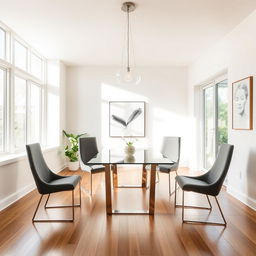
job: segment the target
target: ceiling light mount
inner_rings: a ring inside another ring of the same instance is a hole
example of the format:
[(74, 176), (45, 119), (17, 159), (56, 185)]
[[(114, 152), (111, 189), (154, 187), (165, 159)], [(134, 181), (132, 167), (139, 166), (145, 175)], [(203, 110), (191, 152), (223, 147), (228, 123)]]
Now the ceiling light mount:
[[(139, 83), (141, 79), (140, 75), (137, 74), (135, 68), (134, 70), (134, 65), (132, 68), (131, 66), (131, 62), (130, 57), (131, 59), (130, 52), (130, 48), (134, 49), (131, 46), (132, 42), (130, 38), (131, 31), (130, 26), (130, 13), (134, 11), (136, 7), (135, 3), (131, 2), (124, 2), (121, 7), (121, 10), (125, 12), (127, 17), (127, 21), (126, 40), (126, 64), (122, 63), (124, 64), (122, 68), (116, 73), (116, 78), (119, 84), (137, 84)], [(135, 65), (134, 55), (133, 56), (133, 61)]]
[(136, 7), (135, 3), (131, 2), (124, 2), (122, 5), (121, 10), (125, 12), (133, 12), (136, 8)]

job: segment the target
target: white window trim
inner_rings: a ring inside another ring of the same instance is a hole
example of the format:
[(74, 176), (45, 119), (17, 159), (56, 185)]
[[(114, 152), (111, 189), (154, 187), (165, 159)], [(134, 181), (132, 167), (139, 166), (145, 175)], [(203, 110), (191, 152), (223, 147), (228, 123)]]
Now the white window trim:
[[(9, 154), (10, 159), (16, 159), (16, 155), (25, 154), (25, 149), (19, 153), (14, 150), (14, 133), (13, 129), (14, 109), (14, 80), (15, 76), (19, 77), (26, 80), (26, 92), (27, 96), (26, 103), (26, 134), (26, 143), (29, 143), (28, 139), (28, 135), (29, 113), (29, 94), (31, 83), (36, 85), (41, 88), (40, 93), (41, 104), (40, 105), (40, 143), (44, 146), (46, 142), (46, 133), (44, 128), (47, 127), (46, 108), (47, 110), (47, 91), (46, 70), (47, 60), (39, 52), (34, 49), (21, 38), (12, 30), (0, 21), (0, 26), (5, 32), (5, 59), (0, 59), (0, 67), (7, 71), (7, 78), (5, 88), (5, 105), (4, 109), (5, 115), (4, 122), (4, 152), (0, 152), (0, 163), (2, 163), (2, 157), (7, 158)], [(14, 63), (15, 58), (14, 41), (20, 42), (27, 49), (26, 64), (26, 70), (16, 67)], [(42, 60), (42, 68), (41, 79), (31, 74), (31, 60), (32, 54)]]
[[(200, 156), (201, 154), (200, 169), (201, 169), (205, 172), (209, 171), (204, 167), (205, 155), (204, 157), (205, 143), (204, 139), (205, 137), (204, 131), (205, 133), (204, 120), (204, 113), (205, 115), (204, 108), (204, 89), (214, 86), (214, 99), (215, 99), (214, 103), (214, 107), (215, 111), (214, 112), (214, 118), (216, 123), (217, 107), (216, 88), (216, 86), (218, 83), (227, 79), (228, 81), (228, 75), (227, 71), (226, 71), (219, 75), (215, 75), (214, 79), (209, 80), (206, 82), (200, 85), (200, 114), (201, 120), (200, 133), (202, 138), (201, 145)], [(216, 144), (215, 146), (215, 151), (214, 153), (216, 157)]]

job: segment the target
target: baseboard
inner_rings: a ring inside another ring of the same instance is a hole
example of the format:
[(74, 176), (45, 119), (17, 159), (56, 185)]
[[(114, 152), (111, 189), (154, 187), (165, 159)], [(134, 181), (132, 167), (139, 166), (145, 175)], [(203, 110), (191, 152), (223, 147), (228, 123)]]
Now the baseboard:
[(9, 206), (24, 196), (30, 192), (34, 189), (35, 189), (35, 183), (28, 185), (25, 187), (24, 187), (18, 191), (1, 200), (0, 203), (0, 211), (1, 211)]
[(251, 198), (247, 195), (230, 186), (227, 186), (227, 192), (240, 201), (252, 209), (256, 211), (256, 200), (255, 200)]
[[(36, 188), (35, 183), (33, 183), (24, 187), (10, 195), (0, 201), (0, 211), (1, 211), (9, 206), (18, 200), (23, 197)], [(55, 172), (57, 173), (66, 168), (66, 165), (64, 165), (57, 171)]]

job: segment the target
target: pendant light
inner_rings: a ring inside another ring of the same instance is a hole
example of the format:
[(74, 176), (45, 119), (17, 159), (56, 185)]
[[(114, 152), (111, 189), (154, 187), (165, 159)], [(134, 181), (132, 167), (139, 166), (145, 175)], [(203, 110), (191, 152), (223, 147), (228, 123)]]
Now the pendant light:
[(122, 4), (121, 10), (127, 13), (127, 32), (126, 41), (127, 39), (126, 46), (126, 60), (125, 65), (120, 69), (116, 75), (117, 81), (122, 84), (137, 84), (140, 82), (141, 78), (137, 73), (134, 68), (135, 67), (131, 67), (130, 58), (130, 44), (131, 46), (130, 37), (130, 12), (134, 11), (136, 7), (134, 3), (132, 2), (126, 2)]

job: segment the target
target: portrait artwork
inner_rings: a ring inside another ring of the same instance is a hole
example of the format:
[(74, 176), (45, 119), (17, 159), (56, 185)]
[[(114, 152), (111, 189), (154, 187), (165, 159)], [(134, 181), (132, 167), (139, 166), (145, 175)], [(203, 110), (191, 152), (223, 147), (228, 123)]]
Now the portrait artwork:
[(233, 83), (232, 86), (232, 100), (233, 98), (232, 107), (232, 127), (233, 129), (244, 130), (252, 130), (253, 128), (253, 112), (252, 114), (253, 108), (253, 78), (252, 76), (240, 80)]

